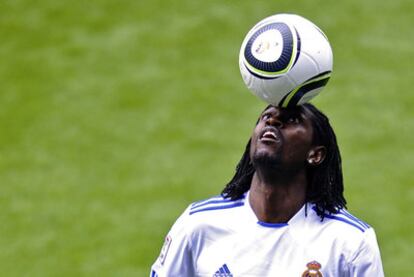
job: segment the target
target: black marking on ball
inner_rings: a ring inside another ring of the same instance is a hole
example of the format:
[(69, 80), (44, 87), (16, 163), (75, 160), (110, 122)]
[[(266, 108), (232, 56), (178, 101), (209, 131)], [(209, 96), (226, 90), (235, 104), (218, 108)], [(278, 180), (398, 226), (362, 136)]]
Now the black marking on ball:
[(301, 45), (301, 40), (298, 32), (295, 27), (295, 30), (297, 38), (297, 52), (295, 60), (292, 66), (293, 67), (296, 63), (300, 55)]
[(313, 82), (303, 86), (303, 87), (300, 88), (290, 100), (287, 106), (290, 107), (296, 106), (297, 104), (304, 95), (309, 92), (318, 88), (323, 87), (326, 85), (330, 78), (331, 77), (327, 77), (318, 81)]
[[(253, 67), (261, 71), (272, 73), (278, 72), (283, 70), (288, 67), (292, 57), (293, 51), (293, 35), (290, 29), (287, 24), (283, 23), (272, 23), (264, 26), (259, 29), (251, 36), (246, 45), (244, 53), (245, 60)], [(282, 52), (278, 60), (271, 62), (264, 62), (257, 59), (253, 56), (252, 51), (252, 46), (257, 37), (263, 33), (273, 29), (278, 30), (282, 36), (283, 42), (283, 47)]]
[(243, 63), (244, 66), (247, 71), (251, 74), (257, 78), (262, 79), (268, 80), (272, 80), (280, 78), (282, 76), (278, 76), (270, 77), (260, 75), (252, 71)]

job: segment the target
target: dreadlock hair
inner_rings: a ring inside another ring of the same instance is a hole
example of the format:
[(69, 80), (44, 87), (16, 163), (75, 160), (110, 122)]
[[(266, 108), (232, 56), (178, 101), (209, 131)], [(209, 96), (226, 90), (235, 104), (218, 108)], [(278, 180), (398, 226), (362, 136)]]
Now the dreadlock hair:
[[(315, 204), (317, 214), (323, 219), (326, 213), (337, 213), (339, 209), (346, 207), (346, 201), (343, 195), (343, 179), (340, 153), (336, 137), (327, 117), (312, 104), (307, 103), (298, 107), (311, 119), (313, 130), (313, 145), (323, 145), (326, 149), (326, 155), (324, 160), (316, 167), (307, 167), (307, 173), (308, 185), (306, 193), (306, 201)], [(242, 157), (237, 166), (235, 175), (225, 187), (221, 193), (224, 198), (229, 198), (233, 200), (242, 198), (244, 193), (249, 190), (255, 170), (250, 158), (250, 149), (251, 139), (249, 139)], [(270, 107), (269, 105), (265, 110)]]

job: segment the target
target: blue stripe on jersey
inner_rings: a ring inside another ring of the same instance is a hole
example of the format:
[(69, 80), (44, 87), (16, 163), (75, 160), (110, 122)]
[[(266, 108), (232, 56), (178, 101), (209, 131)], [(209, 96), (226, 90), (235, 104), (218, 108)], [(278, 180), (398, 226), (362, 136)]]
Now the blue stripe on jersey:
[[(344, 210), (340, 210), (337, 214), (324, 214), (325, 217), (331, 219), (341, 221), (355, 227), (356, 228), (363, 232), (368, 229), (370, 228), (368, 224), (367, 227), (363, 224), (361, 224), (360, 220), (353, 216), (348, 213), (349, 214), (343, 214)], [(311, 208), (315, 211), (317, 211), (316, 207)], [(346, 218), (339, 216), (342, 215), (346, 217)]]
[(265, 227), (274, 228), (278, 228), (288, 226), (288, 224), (286, 223), (270, 223), (259, 221), (257, 223), (262, 226)]
[(348, 220), (341, 217), (335, 216), (329, 214), (325, 214), (325, 217), (328, 218), (344, 222), (355, 227), (360, 230), (360, 231), (365, 232), (365, 229), (364, 229), (358, 225)]
[(239, 201), (233, 202), (235, 201), (230, 202), (230, 204), (224, 205), (220, 205), (208, 206), (203, 208), (197, 209), (190, 209), (190, 210), (189, 214), (191, 215), (199, 212), (215, 210), (226, 209), (242, 206), (244, 205), (244, 201), (242, 200), (243, 201)]
[(340, 210), (340, 213), (353, 220), (357, 222), (365, 228), (370, 228), (372, 227), (363, 221), (352, 215), (352, 214), (345, 210)]
[[(191, 205), (191, 209), (200, 208), (198, 207), (204, 206), (209, 204), (213, 204), (228, 203), (235, 201), (227, 198), (223, 198), (222, 196), (217, 196), (204, 200), (200, 200), (202, 201), (195, 202)], [(246, 195), (245, 193), (242, 197), (236, 200), (244, 199)]]
[(153, 270), (152, 269), (150, 276), (151, 277), (158, 277), (158, 274)]

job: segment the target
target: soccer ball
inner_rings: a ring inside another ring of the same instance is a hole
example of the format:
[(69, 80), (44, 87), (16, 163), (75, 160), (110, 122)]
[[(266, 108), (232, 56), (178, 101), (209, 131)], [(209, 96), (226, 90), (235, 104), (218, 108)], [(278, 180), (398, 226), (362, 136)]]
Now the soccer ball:
[(292, 14), (276, 14), (260, 21), (247, 34), (240, 49), (239, 62), (240, 71), (245, 84), (254, 94), (266, 102), (275, 106), (288, 107), (302, 104), (307, 102), (317, 95), (327, 83), (332, 72), (333, 58), (332, 50), (326, 35), (314, 24), (301, 16)]

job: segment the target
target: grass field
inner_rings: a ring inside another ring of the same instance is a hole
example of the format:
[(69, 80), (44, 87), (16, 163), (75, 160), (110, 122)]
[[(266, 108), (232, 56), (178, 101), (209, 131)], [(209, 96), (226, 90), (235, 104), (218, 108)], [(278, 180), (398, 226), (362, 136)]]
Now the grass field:
[(412, 30), (414, 3), (408, 0), (380, 1), (311, 1), (307, 0), (289, 1), (160, 1), (51, 1), (1, 0), (0, 5), (0, 255), (1, 276), (147, 276), (150, 266), (158, 255), (164, 236), (176, 218), (190, 202), (218, 194), (232, 175), (258, 114), (265, 105), (249, 93), (242, 83), (238, 68), (238, 51), (245, 33), (259, 20), (273, 13), (290, 12), (301, 14), (318, 24), (329, 37), (334, 51), (334, 73), (326, 89), (313, 102), (329, 116), (337, 133), (343, 156), (346, 190), (349, 209), (376, 228), (386, 276), (411, 276), (413, 269), (414, 222), (412, 217), (414, 198), (414, 140), (414, 95), (412, 91), (412, 76), (414, 34)]

